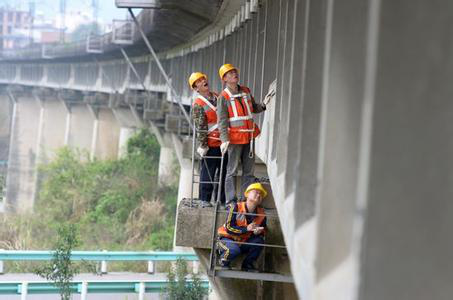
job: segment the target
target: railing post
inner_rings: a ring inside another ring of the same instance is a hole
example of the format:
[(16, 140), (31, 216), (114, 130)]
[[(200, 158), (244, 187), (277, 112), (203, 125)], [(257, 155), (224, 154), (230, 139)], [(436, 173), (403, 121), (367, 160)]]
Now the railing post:
[[(4, 264), (3, 260), (0, 260), (0, 275), (3, 275), (4, 273)], [(0, 252), (4, 252), (5, 251), (4, 249), (0, 249)]]
[(81, 295), (80, 299), (83, 300), (87, 300), (88, 284), (88, 282), (82, 282), (81, 291)]
[(23, 282), (21, 285), (21, 300), (26, 300), (28, 293), (28, 282)]
[(148, 261), (148, 274), (154, 274), (155, 272), (155, 266), (154, 261)]
[[(101, 262), (101, 273), (103, 274), (107, 274), (107, 262), (108, 261), (104, 260), (102, 261)], [(107, 250), (103, 250), (103, 252), (107, 252)]]
[(144, 300), (145, 298), (145, 284), (144, 282), (140, 282), (139, 285), (139, 291), (138, 300)]
[(191, 262), (193, 263), (193, 273), (195, 274), (199, 274), (199, 261), (195, 261)]

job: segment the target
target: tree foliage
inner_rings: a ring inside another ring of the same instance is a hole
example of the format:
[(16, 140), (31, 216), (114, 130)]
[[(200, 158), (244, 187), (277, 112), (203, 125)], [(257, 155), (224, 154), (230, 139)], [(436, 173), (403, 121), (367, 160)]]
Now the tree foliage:
[(125, 157), (115, 160), (90, 160), (88, 153), (67, 148), (60, 149), (52, 161), (41, 167), (40, 171), (43, 175), (38, 199), (35, 205), (33, 214), (25, 216), (4, 217), (0, 222), (0, 241), (5, 241), (4, 246), (8, 249), (49, 249), (55, 240), (56, 233), (63, 224), (72, 224), (78, 232), (82, 233), (78, 244), (81, 249), (138, 250), (170, 250), (173, 242), (174, 222), (176, 211), (176, 187), (159, 188), (157, 184), (157, 174), (160, 149), (156, 139), (148, 130), (143, 129), (139, 131), (129, 140)]
[(170, 300), (200, 300), (204, 298), (208, 293), (208, 288), (203, 287), (200, 279), (197, 274), (191, 274), (191, 281), (187, 280), (188, 275), (187, 266), (187, 261), (180, 259), (176, 261), (175, 268), (171, 268), (167, 275), (169, 283), (167, 287), (164, 292), (165, 299)]
[(49, 281), (53, 281), (59, 289), (60, 295), (62, 300), (69, 300), (72, 293), (71, 286), (71, 282), (74, 276), (79, 273), (79, 269), (71, 260), (71, 253), (74, 248), (78, 246), (79, 242), (75, 226), (72, 224), (67, 224), (58, 228), (58, 238), (55, 247), (55, 251), (52, 260), (46, 265), (35, 270), (35, 273), (42, 277), (46, 278)]

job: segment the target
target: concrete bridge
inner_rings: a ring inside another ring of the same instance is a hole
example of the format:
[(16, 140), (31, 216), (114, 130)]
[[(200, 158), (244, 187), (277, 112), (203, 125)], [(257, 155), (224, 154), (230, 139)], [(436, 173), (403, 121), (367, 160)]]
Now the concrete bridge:
[[(120, 137), (141, 124), (152, 127), (162, 145), (160, 175), (171, 176), (167, 171), (174, 152), (181, 167), (179, 182), (179, 199), (190, 196), (191, 163), (188, 148), (187, 124), (180, 103), (187, 108), (191, 102), (191, 93), (187, 87), (186, 78), (192, 71), (200, 70), (207, 73), (214, 89), (221, 90), (217, 69), (223, 62), (231, 62), (239, 67), (242, 84), (250, 87), (256, 99), (261, 99), (276, 80), (277, 92), (265, 114), (257, 119), (263, 130), (256, 144), (261, 173), (269, 178), (273, 201), (288, 254), (287, 261), (299, 299), (452, 299), (453, 288), (448, 282), (453, 277), (451, 233), (453, 229), (451, 180), (453, 167), (452, 152), (453, 110), (451, 77), (453, 72), (451, 1), (393, 0), (259, 0), (245, 1), (239, 0), (155, 1), (156, 7), (141, 13), (138, 20), (155, 49), (170, 80), (171, 90), (154, 57), (149, 54), (136, 28), (129, 37), (115, 40), (122, 32), (101, 37), (97, 43), (80, 43), (48, 49), (38, 48), (6, 53), (0, 66), (0, 81), (3, 85), (3, 102), (12, 105), (8, 166), (7, 203), (15, 211), (31, 208), (39, 176), (35, 170), (36, 162), (45, 160), (55, 148), (66, 144), (88, 149), (93, 156), (106, 157), (118, 155)], [(231, 296), (220, 288), (228, 284), (220, 282), (219, 294), (226, 299)]]

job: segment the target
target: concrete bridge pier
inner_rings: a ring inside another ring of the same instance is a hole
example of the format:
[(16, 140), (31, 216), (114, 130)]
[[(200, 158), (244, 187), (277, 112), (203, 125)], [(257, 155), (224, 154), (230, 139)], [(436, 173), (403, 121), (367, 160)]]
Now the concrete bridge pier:
[(175, 151), (180, 167), (180, 173), (178, 189), (178, 202), (185, 198), (190, 198), (192, 193), (192, 163), (191, 158), (186, 155), (185, 150), (185, 143), (177, 135), (173, 134), (171, 136), (173, 143)]
[(10, 97), (14, 102), (14, 107), (12, 117), (11, 128), (10, 151), (8, 161), (8, 167), (6, 204), (7, 210), (15, 210), (19, 212), (25, 212), (31, 210), (37, 197), (39, 180), (38, 165), (42, 163), (46, 163), (55, 154), (55, 150), (63, 146), (67, 132), (67, 117), (69, 113), (64, 103), (60, 100), (56, 98), (45, 98), (39, 95), (27, 93), (15, 94), (11, 93)]
[(93, 159), (95, 157), (101, 159), (112, 159), (118, 157), (120, 134), (121, 129), (118, 123), (112, 110), (108, 108), (102, 107), (97, 108), (91, 108), (92, 113), (95, 117), (94, 121), (92, 138), (90, 150), (90, 154)]
[(172, 139), (171, 134), (167, 133), (160, 129), (152, 122), (150, 122), (150, 128), (156, 137), (159, 143), (160, 147), (159, 165), (158, 174), (158, 183), (160, 187), (163, 187), (175, 184), (177, 181), (177, 177), (174, 172), (175, 166), (175, 151), (173, 147), (173, 143)]
[(113, 115), (114, 113), (115, 118), (118, 123), (120, 128), (118, 146), (118, 158), (123, 157), (127, 152), (127, 143), (129, 139), (136, 131), (136, 129), (142, 126), (141, 120), (136, 118), (136, 114), (130, 108), (116, 108), (112, 109)]
[(69, 132), (66, 134), (67, 138), (66, 145), (72, 148), (77, 148), (88, 153), (90, 153), (93, 138), (93, 134), (96, 120), (96, 116), (88, 105), (82, 103), (78, 104), (72, 104), (69, 108), (71, 113), (70, 116)]
[(11, 126), (10, 143), (10, 147), (8, 161), (8, 173), (6, 186), (7, 190), (5, 205), (5, 211), (11, 211), (24, 212), (32, 209), (35, 193), (36, 175), (36, 164), (42, 131), (44, 109), (41, 102), (36, 99), (31, 95), (15, 93), (10, 92), (10, 98), (14, 103)]

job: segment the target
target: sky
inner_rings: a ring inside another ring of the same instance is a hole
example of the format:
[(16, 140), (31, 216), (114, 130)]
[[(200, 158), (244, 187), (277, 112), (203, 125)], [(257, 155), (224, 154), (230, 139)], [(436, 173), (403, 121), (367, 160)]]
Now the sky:
[[(0, 0), (0, 7), (7, 5), (18, 8), (22, 10), (29, 10), (29, 2), (35, 2), (36, 13), (43, 13), (46, 18), (52, 19), (59, 13), (60, 5), (60, 0)], [(99, 5), (98, 16), (99, 23), (111, 23), (111, 19), (125, 19), (127, 11), (126, 9), (118, 9), (115, 5), (115, 0), (97, 0)], [(92, 0), (66, 0), (66, 10), (67, 16), (73, 14), (80, 13), (92, 16), (92, 11), (91, 6)]]

